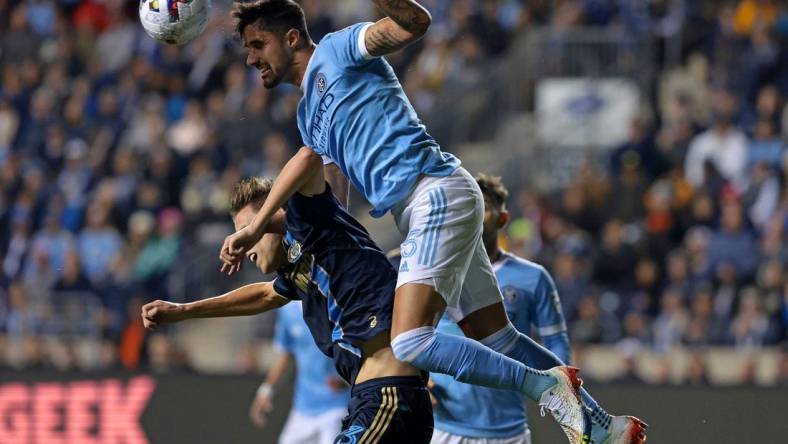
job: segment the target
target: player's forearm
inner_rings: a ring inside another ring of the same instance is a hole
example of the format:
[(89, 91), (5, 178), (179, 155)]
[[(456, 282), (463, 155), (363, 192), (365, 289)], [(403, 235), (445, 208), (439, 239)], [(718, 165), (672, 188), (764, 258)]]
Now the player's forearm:
[(305, 185), (314, 174), (322, 169), (322, 158), (307, 147), (303, 147), (286, 164), (274, 182), (270, 191), (257, 215), (250, 226), (257, 234), (261, 236), (274, 215), (285, 203), (288, 199)]
[(374, 3), (390, 18), (399, 26), (413, 35), (415, 39), (419, 38), (425, 34), (431, 23), (431, 15), (426, 9), (416, 2), (411, 0), (373, 0)]
[(277, 360), (271, 368), (266, 376), (264, 383), (271, 387), (275, 387), (279, 382), (282, 378), (285, 373), (293, 360), (291, 353), (283, 353)]
[(186, 318), (203, 318), (237, 316), (244, 316), (257, 314), (280, 307), (289, 301), (276, 293), (271, 282), (249, 284), (222, 295), (182, 305)]

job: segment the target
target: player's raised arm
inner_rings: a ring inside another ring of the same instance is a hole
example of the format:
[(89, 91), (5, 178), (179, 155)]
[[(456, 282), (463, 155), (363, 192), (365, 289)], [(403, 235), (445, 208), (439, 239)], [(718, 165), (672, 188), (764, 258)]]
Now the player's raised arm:
[(243, 316), (257, 314), (286, 305), (290, 300), (276, 293), (272, 282), (264, 282), (244, 286), (222, 295), (185, 304), (177, 304), (160, 300), (154, 301), (142, 306), (142, 316), (145, 328), (154, 329), (161, 324), (178, 322), (186, 319), (235, 316)]
[(310, 182), (316, 174), (322, 174), (323, 162), (322, 157), (307, 147), (302, 147), (286, 164), (274, 182), (270, 192), (266, 198), (264, 203), (251, 223), (226, 238), (220, 253), (220, 259), (223, 263), (222, 271), (231, 274), (238, 270), (246, 252), (254, 246), (268, 229), (268, 225), (275, 214), (293, 194)]
[(416, 2), (411, 0), (372, 0), (382, 10), (387, 17), (370, 26), (366, 32), (364, 40), (367, 52), (373, 56), (382, 56), (397, 51), (418, 40), (425, 34), (431, 23), (431, 15), (426, 9)]

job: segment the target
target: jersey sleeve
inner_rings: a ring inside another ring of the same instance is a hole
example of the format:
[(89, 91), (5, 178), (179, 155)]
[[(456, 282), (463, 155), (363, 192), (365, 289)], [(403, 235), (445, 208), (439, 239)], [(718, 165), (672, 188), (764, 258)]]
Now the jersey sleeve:
[(336, 65), (345, 68), (352, 68), (362, 66), (374, 58), (367, 50), (365, 42), (365, 35), (367, 30), (373, 23), (367, 22), (353, 25), (328, 35), (321, 40), (320, 46), (326, 45)]
[(284, 352), (292, 353), (294, 348), (294, 341), (292, 336), (290, 335), (286, 317), (283, 312), (279, 312), (277, 318), (274, 329), (273, 344)]
[(567, 365), (570, 361), (571, 351), (567, 329), (557, 289), (553, 280), (546, 270), (542, 270), (534, 295), (534, 302), (531, 306), (533, 311), (531, 315), (538, 335), (541, 339), (545, 347), (555, 354)]
[(276, 293), (290, 300), (299, 300), (301, 299), (296, 292), (295, 288), (292, 284), (282, 273), (278, 273), (276, 277), (273, 282), (273, 287)]
[(552, 278), (547, 272), (543, 270), (534, 293), (534, 303), (530, 305), (532, 310), (531, 317), (536, 327), (536, 333), (542, 338), (566, 331), (567, 329), (558, 294), (557, 289)]

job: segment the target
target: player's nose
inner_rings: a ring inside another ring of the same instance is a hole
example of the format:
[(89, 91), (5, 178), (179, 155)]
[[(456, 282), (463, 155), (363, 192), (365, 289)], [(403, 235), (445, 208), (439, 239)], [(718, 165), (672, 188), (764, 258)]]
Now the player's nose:
[(248, 55), (247, 53), (246, 64), (249, 66), (255, 66), (256, 64), (256, 58), (258, 58), (254, 55), (253, 51), (249, 51)]

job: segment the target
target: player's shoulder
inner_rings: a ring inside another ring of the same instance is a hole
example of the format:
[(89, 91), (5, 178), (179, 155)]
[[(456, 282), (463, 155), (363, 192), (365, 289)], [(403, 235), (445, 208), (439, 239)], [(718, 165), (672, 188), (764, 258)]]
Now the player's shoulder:
[(320, 44), (341, 38), (348, 38), (348, 34), (353, 34), (365, 26), (373, 24), (372, 22), (361, 22), (352, 24), (338, 30), (325, 34), (321, 40), (320, 39)]
[(541, 265), (516, 255), (510, 252), (502, 251), (502, 258), (497, 263), (500, 269), (524, 275), (531, 277), (538, 278), (542, 275), (547, 274), (547, 270)]

